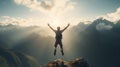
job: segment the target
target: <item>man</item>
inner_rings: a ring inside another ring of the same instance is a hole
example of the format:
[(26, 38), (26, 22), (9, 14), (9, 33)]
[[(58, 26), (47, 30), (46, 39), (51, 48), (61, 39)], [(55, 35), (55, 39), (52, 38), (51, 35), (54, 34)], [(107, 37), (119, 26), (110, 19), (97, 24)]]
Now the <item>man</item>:
[(56, 55), (56, 49), (58, 44), (60, 46), (62, 55), (64, 55), (63, 49), (62, 38), (62, 33), (68, 28), (70, 24), (67, 25), (64, 29), (60, 30), (60, 27), (57, 27), (57, 30), (54, 30), (50, 25), (49, 23), (48, 25), (55, 33), (56, 34), (55, 39), (56, 39), (55, 43), (54, 47), (55, 45), (54, 56)]

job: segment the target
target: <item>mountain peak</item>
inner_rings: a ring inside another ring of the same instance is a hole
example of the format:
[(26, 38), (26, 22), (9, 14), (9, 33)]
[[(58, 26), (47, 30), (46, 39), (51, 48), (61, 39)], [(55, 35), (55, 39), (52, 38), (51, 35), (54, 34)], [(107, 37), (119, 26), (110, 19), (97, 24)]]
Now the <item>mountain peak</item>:
[(82, 57), (78, 58), (74, 59), (76, 60), (69, 61), (65, 61), (61, 59), (56, 59), (58, 60), (51, 61), (45, 66), (40, 66), (43, 67), (89, 67), (88, 63), (86, 62), (88, 61), (84, 61), (86, 60)]

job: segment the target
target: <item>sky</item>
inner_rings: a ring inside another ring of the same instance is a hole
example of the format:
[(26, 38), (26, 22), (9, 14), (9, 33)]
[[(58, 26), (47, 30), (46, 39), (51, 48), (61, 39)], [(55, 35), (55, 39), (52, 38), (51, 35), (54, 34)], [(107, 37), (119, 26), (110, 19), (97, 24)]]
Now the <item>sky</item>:
[[(118, 28), (116, 31), (117, 25), (113, 25), (110, 21), (114, 22), (117, 22), (120, 18), (120, 0), (0, 0), (0, 32), (3, 34), (0, 34), (1, 37), (0, 42), (4, 44), (4, 43), (10, 46), (11, 47), (23, 52), (25, 51), (33, 55), (38, 56), (39, 60), (46, 59), (45, 62), (49, 59), (53, 58), (57, 58), (58, 57), (53, 57), (52, 53), (48, 55), (48, 54), (43, 52), (44, 49), (45, 48), (48, 48), (49, 51), (45, 50), (45, 52), (49, 52), (53, 51), (53, 45), (54, 41), (51, 36), (45, 37), (41, 35), (52, 35), (52, 37), (54, 32), (52, 32), (47, 26), (48, 22), (54, 28), (58, 26), (64, 27), (69, 23), (71, 24), (70, 28), (64, 33), (64, 36), (63, 41), (65, 49), (65, 53), (69, 53), (64, 58), (70, 59), (72, 57), (77, 57), (82, 55), (82, 51), (85, 58), (89, 60), (94, 66), (94, 62), (96, 62), (96, 66), (93, 67), (104, 67), (97, 64), (96, 59), (97, 61), (101, 60), (100, 63), (104, 63), (103, 64), (112, 59), (117, 56), (119, 56), (119, 41), (120, 37), (119, 34), (119, 22), (118, 24)], [(107, 59), (103, 62), (100, 57), (105, 56), (102, 60)], [(98, 18), (102, 18), (107, 20), (103, 20), (100, 19), (96, 20)], [(91, 29), (93, 29), (93, 33), (91, 33)], [(41, 56), (46, 56), (43, 58), (39, 57)], [(108, 60), (106, 57), (107, 57), (111, 58)], [(13, 25), (20, 25), (20, 26), (15, 26)], [(118, 44), (113, 44), (116, 42)], [(94, 25), (94, 22), (95, 22), (96, 25)], [(86, 32), (82, 32), (80, 31), (85, 31)], [(96, 48), (96, 47), (100, 47), (101, 48)], [(109, 51), (107, 53), (106, 49), (107, 50)], [(108, 66), (104, 66), (105, 67), (110, 67)], [(24, 27), (20, 27), (22, 26), (26, 26)], [(27, 40), (27, 44), (25, 43)], [(100, 52), (100, 56), (98, 56), (99, 54)], [(91, 60), (95, 61), (91, 62), (91, 61)], [(112, 67), (114, 67), (115, 66), (110, 66)], [(105, 21), (108, 20), (110, 20), (109, 21)], [(12, 25), (8, 25), (11, 24), (13, 24)], [(98, 30), (98, 32), (95, 31)], [(101, 36), (98, 35), (102, 34), (101, 35)], [(43, 47), (45, 47), (44, 48), (40, 48)], [(59, 54), (61, 54), (60, 51)], [(95, 20), (97, 21), (93, 21), (94, 20)], [(82, 22), (84, 23), (79, 23)], [(42, 29), (45, 28), (44, 30)], [(107, 46), (110, 45), (109, 47)], [(104, 53), (106, 50), (105, 54)], [(115, 55), (113, 54), (116, 53)], [(86, 57), (90, 56), (87, 58)]]
[[(71, 25), (76, 25), (80, 22), (86, 21), (91, 21), (95, 19), (97, 17), (103, 15), (107, 15), (108, 13), (112, 13), (116, 12), (116, 11), (120, 6), (119, 1), (120, 3), (120, 0), (0, 0), (0, 22), (4, 24), (6, 23), (10, 23), (17, 24), (25, 26), (34, 25), (42, 26), (46, 26), (47, 23), (49, 23), (53, 26), (55, 27), (58, 26), (63, 26), (63, 24), (68, 25), (66, 24), (71, 23)], [(89, 22), (85, 22), (87, 23)]]

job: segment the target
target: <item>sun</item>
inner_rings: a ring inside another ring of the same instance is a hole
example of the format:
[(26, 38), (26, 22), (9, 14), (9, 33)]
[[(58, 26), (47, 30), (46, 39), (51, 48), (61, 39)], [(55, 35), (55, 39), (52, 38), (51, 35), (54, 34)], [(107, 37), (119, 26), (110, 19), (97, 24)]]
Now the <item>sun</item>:
[(53, 17), (55, 18), (52, 18), (52, 22), (50, 23), (49, 24), (55, 28), (59, 26), (61, 27), (65, 24), (64, 23), (61, 19), (57, 18)]

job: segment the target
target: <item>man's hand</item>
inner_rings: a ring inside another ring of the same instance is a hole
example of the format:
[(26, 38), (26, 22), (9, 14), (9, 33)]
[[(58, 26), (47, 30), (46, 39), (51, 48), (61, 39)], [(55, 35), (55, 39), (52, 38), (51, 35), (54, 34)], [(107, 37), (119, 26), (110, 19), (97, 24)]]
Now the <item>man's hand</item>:
[(49, 26), (50, 26), (49, 22), (48, 25)]
[(70, 26), (70, 23), (68, 23), (68, 26)]
[(49, 23), (47, 24), (55, 33), (55, 30), (51, 27)]
[(62, 32), (68, 28), (70, 24), (68, 22), (68, 24), (62, 31)]

